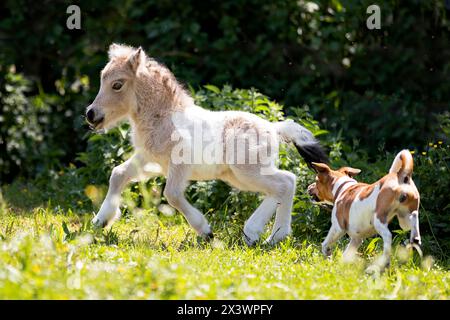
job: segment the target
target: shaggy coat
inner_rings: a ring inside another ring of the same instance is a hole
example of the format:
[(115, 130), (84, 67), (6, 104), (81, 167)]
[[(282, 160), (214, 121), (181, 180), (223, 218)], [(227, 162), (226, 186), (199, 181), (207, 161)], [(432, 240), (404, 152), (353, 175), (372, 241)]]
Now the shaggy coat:
[(122, 189), (131, 181), (144, 180), (160, 174), (167, 178), (164, 195), (169, 203), (184, 215), (186, 219), (199, 235), (209, 239), (212, 235), (211, 229), (205, 217), (186, 200), (184, 193), (189, 181), (220, 179), (241, 190), (263, 193), (267, 197), (244, 225), (244, 239), (250, 245), (257, 241), (266, 224), (276, 211), (275, 224), (268, 242), (277, 242), (286, 237), (290, 232), (292, 202), (295, 190), (296, 178), (293, 173), (276, 168), (279, 141), (293, 142), (308, 163), (326, 161), (326, 156), (319, 144), (308, 130), (291, 120), (282, 122), (272, 123), (250, 113), (236, 111), (214, 112), (199, 107), (167, 68), (146, 55), (141, 48), (136, 49), (128, 46), (113, 44), (109, 50), (109, 61), (102, 71), (100, 89), (93, 103), (87, 108), (86, 117), (92, 128), (99, 131), (113, 127), (121, 121), (128, 120), (131, 124), (134, 155), (122, 164), (113, 169), (107, 195), (93, 223), (100, 226), (111, 224), (119, 215), (120, 197)]

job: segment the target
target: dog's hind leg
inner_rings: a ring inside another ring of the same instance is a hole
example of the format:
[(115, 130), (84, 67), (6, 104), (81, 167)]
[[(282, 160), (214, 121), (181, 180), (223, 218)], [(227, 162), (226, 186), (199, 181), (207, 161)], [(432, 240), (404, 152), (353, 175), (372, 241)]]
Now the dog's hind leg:
[(104, 200), (98, 213), (91, 222), (96, 226), (103, 227), (111, 223), (120, 216), (120, 203), (121, 193), (125, 186), (131, 181), (140, 181), (148, 179), (152, 176), (156, 176), (161, 174), (159, 165), (153, 165), (150, 163), (146, 164), (144, 157), (140, 153), (135, 153), (133, 156), (123, 163), (113, 169), (109, 182), (109, 187), (108, 192)]

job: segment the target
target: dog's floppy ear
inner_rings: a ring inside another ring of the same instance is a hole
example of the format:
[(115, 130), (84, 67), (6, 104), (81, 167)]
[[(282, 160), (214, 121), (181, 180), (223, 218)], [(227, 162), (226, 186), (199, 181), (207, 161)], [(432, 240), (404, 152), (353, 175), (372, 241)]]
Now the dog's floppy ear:
[(325, 163), (320, 163), (312, 162), (311, 164), (314, 169), (320, 174), (321, 173), (327, 173), (331, 170), (328, 165), (324, 164)]
[(350, 177), (352, 177), (352, 178), (360, 173), (361, 171), (362, 170), (350, 167), (344, 167), (338, 170), (343, 173), (344, 173)]

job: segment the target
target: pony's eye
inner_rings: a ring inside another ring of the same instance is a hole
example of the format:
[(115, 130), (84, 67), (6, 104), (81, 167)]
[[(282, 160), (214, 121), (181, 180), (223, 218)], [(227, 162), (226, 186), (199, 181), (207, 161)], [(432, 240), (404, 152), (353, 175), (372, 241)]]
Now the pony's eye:
[(119, 81), (115, 81), (117, 82), (114, 82), (112, 86), (113, 90), (118, 91), (122, 88), (123, 84), (123, 83)]

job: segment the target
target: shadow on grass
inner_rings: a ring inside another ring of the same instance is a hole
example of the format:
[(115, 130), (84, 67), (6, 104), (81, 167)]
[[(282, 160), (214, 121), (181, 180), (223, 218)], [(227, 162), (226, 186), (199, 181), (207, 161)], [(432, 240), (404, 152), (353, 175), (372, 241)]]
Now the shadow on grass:
[(1, 190), (6, 206), (16, 213), (25, 214), (36, 208), (53, 208), (56, 213), (59, 211), (66, 211), (70, 209), (74, 212), (80, 210), (85, 212), (94, 211), (94, 207), (90, 199), (85, 195), (83, 190), (59, 186), (57, 182), (41, 182), (36, 180), (28, 181), (20, 179), (8, 185), (1, 186)]

